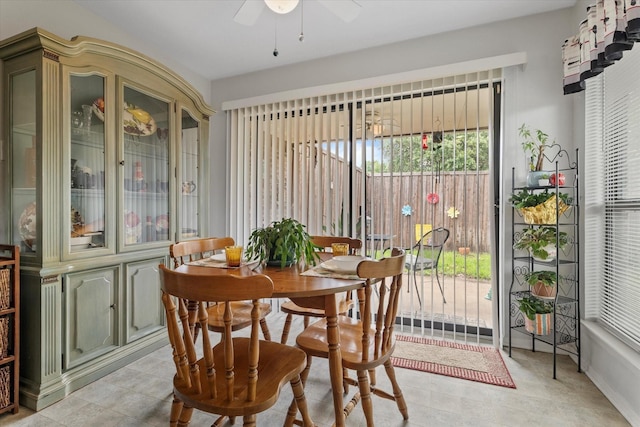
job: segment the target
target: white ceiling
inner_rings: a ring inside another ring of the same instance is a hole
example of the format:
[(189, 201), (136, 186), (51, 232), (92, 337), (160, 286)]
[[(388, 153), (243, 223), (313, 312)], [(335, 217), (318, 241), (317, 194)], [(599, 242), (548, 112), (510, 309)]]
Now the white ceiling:
[[(358, 17), (350, 23), (345, 23), (317, 0), (303, 0), (303, 8), (299, 5), (288, 15), (277, 15), (265, 7), (254, 26), (245, 26), (234, 22), (234, 16), (245, 0), (74, 0), (77, 3), (122, 29), (129, 35), (161, 50), (168, 50), (171, 57), (197, 73), (211, 80), (237, 75), (416, 38), (434, 34), (574, 6), (577, 0), (355, 0), (361, 7)], [(304, 12), (304, 42), (299, 42), (302, 9)], [(276, 18), (277, 17), (277, 47), (280, 55), (274, 57)], [(354, 0), (326, 0), (330, 2), (350, 1)], [(246, 0), (252, 2), (264, 0)]]

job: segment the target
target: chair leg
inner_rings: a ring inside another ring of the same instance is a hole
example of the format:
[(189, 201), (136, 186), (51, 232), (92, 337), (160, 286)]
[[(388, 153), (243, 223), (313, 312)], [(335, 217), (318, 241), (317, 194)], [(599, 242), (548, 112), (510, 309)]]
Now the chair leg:
[(371, 369), (367, 372), (369, 372), (369, 376), (370, 384), (372, 387), (376, 385), (376, 371), (375, 369)]
[(290, 330), (291, 325), (292, 321), (292, 314), (288, 313), (284, 324), (282, 333), (281, 338), (281, 344), (286, 344)]
[(260, 326), (265, 340), (267, 341), (271, 341), (270, 331), (269, 330), (268, 325), (265, 318), (261, 318), (263, 319), (260, 319)]
[(414, 269), (413, 271), (414, 285), (416, 292), (417, 297), (419, 301), (419, 305), (422, 310), (422, 304), (419, 289), (418, 291), (417, 281), (416, 270)]
[(179, 418), (183, 408), (183, 402), (177, 398), (174, 393), (170, 414), (170, 427), (176, 427), (178, 424)]
[(399, 410), (402, 415), (404, 420), (408, 420), (409, 419), (407, 406), (400, 388), (397, 381), (394, 368), (392, 363), (389, 359), (384, 364), (385, 370), (390, 381), (392, 386), (394, 398)]
[(312, 358), (311, 356), (307, 354), (307, 362), (306, 366), (300, 375), (303, 386), (305, 385), (309, 374), (312, 362)]
[(349, 393), (349, 384), (347, 380), (349, 377), (348, 369), (343, 367), (343, 391), (345, 395)]
[[(309, 355), (307, 355), (307, 363), (304, 369), (300, 375), (300, 381), (304, 393), (304, 386), (308, 377), (312, 361), (312, 357)], [(285, 422), (285, 426), (289, 426), (294, 423), (288, 424), (290, 420), (290, 413), (295, 417), (296, 409), (298, 407), (297, 396), (294, 388), (294, 398), (291, 403), (288, 410), (287, 417)], [(306, 410), (306, 398), (305, 401), (305, 412)], [(291, 386), (294, 387), (293, 381)], [(313, 426), (313, 424), (309, 424), (309, 426)]]
[(439, 273), (436, 265), (436, 277), (438, 284), (439, 287), (443, 298), (443, 303), (446, 303), (446, 299), (445, 299), (443, 286), (440, 281), (439, 278)]
[(305, 329), (309, 326), (310, 320), (309, 316), (304, 316), (304, 322), (303, 320), (304, 329)]
[(251, 414), (253, 415), (245, 415), (243, 418), (243, 427), (256, 427), (256, 414)]
[[(416, 270), (414, 270), (414, 275), (413, 273), (414, 281), (414, 285), (416, 292), (417, 297), (419, 301), (420, 308), (422, 308), (422, 304), (420, 294), (418, 289), (417, 282)], [(443, 303), (446, 303), (446, 299), (444, 295), (444, 290), (439, 278), (439, 273), (436, 267), (436, 277), (441, 294), (443, 298)]]
[(374, 427), (373, 410), (373, 406), (371, 398), (371, 388), (368, 376), (368, 372), (360, 369), (357, 373), (358, 378), (359, 390), (361, 401), (362, 406), (367, 423), (367, 427)]
[(229, 424), (232, 425), (233, 425), (235, 421), (235, 417), (228, 417), (225, 415), (221, 415), (223, 416), (218, 417), (211, 427), (220, 427), (224, 424), (227, 419), (229, 419)]
[(181, 410), (177, 425), (179, 426), (177, 427), (186, 427), (189, 425), (192, 415), (193, 411), (192, 407), (183, 406)]
[[(295, 407), (297, 407), (302, 417), (303, 427), (313, 427), (314, 424), (310, 417), (304, 391), (304, 387), (299, 375), (290, 382), (293, 391), (294, 399), (295, 399), (289, 409), (285, 423), (285, 425), (293, 425), (293, 421), (295, 421), (296, 412)], [(291, 421), (291, 424), (287, 423)]]

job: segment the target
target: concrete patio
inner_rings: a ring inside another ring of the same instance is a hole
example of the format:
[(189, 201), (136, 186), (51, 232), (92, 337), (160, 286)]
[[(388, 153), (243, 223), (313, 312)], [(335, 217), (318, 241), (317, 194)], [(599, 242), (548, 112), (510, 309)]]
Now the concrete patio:
[(423, 313), (417, 296), (412, 275), (405, 274), (403, 281), (404, 289), (401, 296), (399, 313), (404, 316), (440, 322), (441, 321), (461, 325), (463, 324), (491, 329), (493, 327), (492, 302), (487, 296), (491, 297), (490, 291), (492, 282), (468, 278), (464, 276), (450, 276), (440, 277), (444, 292), (445, 304), (435, 276), (425, 275), (423, 279), (418, 275), (418, 287), (422, 301)]

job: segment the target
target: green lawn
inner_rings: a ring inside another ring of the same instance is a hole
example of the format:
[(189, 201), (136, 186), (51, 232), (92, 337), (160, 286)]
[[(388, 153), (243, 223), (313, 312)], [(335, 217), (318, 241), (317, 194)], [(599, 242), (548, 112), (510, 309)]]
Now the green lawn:
[(489, 253), (471, 253), (465, 256), (460, 254), (456, 251), (443, 251), (442, 255), (439, 261), (439, 270), (446, 275), (465, 275), (470, 278), (476, 278), (484, 280), (491, 280), (491, 257)]
[[(439, 272), (449, 276), (458, 275), (464, 275), (470, 278), (484, 280), (491, 280), (491, 257), (489, 253), (483, 253), (477, 254), (473, 252), (465, 256), (456, 251), (443, 251), (439, 261)], [(382, 251), (376, 251), (376, 258), (382, 258)], [(425, 270), (425, 274), (431, 274), (430, 270)], [(387, 251), (386, 255), (390, 254)]]

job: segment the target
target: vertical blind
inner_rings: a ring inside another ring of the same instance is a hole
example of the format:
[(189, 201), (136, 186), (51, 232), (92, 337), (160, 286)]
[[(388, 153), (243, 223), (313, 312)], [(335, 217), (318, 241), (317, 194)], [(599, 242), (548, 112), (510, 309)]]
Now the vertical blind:
[(598, 78), (588, 81), (586, 99), (586, 198), (586, 247), (585, 310), (586, 317), (599, 321), (617, 336), (634, 348), (640, 351), (640, 264), (637, 259), (640, 248), (640, 175), (637, 170), (640, 159), (640, 81), (637, 77), (637, 71), (640, 67), (640, 52), (636, 50), (625, 53), (624, 59), (615, 66), (607, 68)]
[[(467, 147), (476, 145), (478, 132), (488, 130), (491, 113), (492, 82), (502, 78), (499, 69), (449, 77), (231, 109), (227, 113), (229, 146), (230, 188), (228, 204), (231, 208), (229, 228), (238, 241), (245, 241), (252, 230), (284, 217), (292, 217), (302, 222), (312, 234), (352, 235), (365, 239), (366, 235), (396, 235), (395, 245), (411, 246), (414, 234), (400, 233), (405, 222), (434, 214), (425, 196), (442, 186), (439, 173), (446, 167), (454, 170), (462, 190), (467, 182), (463, 176), (467, 169), (477, 173), (477, 149), (466, 151)], [(453, 158), (447, 159), (432, 146), (445, 133), (464, 143), (453, 147)], [(461, 192), (459, 202), (443, 200), (438, 206), (439, 217), (448, 220), (446, 212), (451, 205), (470, 213), (464, 204), (471, 201)], [(403, 221), (401, 206), (411, 204), (413, 217)], [(461, 228), (470, 218), (462, 214), (456, 224)], [(399, 177), (409, 185), (393, 187)], [(422, 140), (425, 150), (414, 148)], [(461, 231), (460, 240), (468, 239)], [(424, 173), (432, 175), (424, 180)]]
[[(462, 261), (450, 260), (453, 269), (467, 268), (467, 261), (491, 250), (488, 227), (493, 215), (488, 158), (492, 148), (492, 128), (494, 85), (502, 79), (501, 70), (496, 69), (420, 81), (229, 109), (227, 113), (229, 168), (230, 233), (239, 242), (246, 242), (252, 230), (284, 217), (292, 217), (305, 224), (310, 234), (346, 235), (362, 239), (367, 255), (379, 257), (382, 249), (394, 246), (409, 248), (416, 244), (416, 227), (445, 227), (451, 231), (446, 250), (457, 253), (459, 247), (469, 247), (473, 253)], [(484, 302), (487, 291), (474, 276), (451, 275), (453, 299), (444, 304), (434, 270), (427, 270), (402, 293), (401, 306), (408, 320), (404, 324), (438, 329), (440, 336), (446, 331), (470, 331), (469, 325), (477, 325), (492, 319), (480, 319), (478, 300)]]
[(229, 205), (231, 209), (230, 229), (239, 242), (246, 241), (252, 230), (285, 217), (295, 218), (306, 225), (308, 232), (312, 234), (355, 235), (349, 227), (357, 216), (352, 210), (358, 195), (359, 181), (354, 179), (356, 171), (349, 166), (353, 155), (352, 135), (349, 131), (349, 124), (352, 117), (348, 107), (354, 94), (341, 94), (286, 101), (231, 110), (227, 116), (230, 133), (230, 182)]

